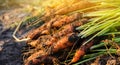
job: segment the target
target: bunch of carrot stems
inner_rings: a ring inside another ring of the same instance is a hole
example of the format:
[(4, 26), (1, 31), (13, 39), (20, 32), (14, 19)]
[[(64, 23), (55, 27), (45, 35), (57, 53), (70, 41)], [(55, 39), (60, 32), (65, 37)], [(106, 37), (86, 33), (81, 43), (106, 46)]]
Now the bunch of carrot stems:
[[(120, 2), (117, 2), (117, 1), (113, 3), (108, 2), (103, 2), (105, 1), (107, 0), (105, 0), (102, 2), (101, 2), (99, 6), (103, 6), (103, 8), (101, 7), (96, 11), (90, 12), (86, 14), (83, 15), (86, 17), (94, 17), (90, 19), (89, 22), (77, 28), (77, 30), (81, 30), (81, 31), (78, 36), (82, 37), (80, 38), (85, 38), (91, 35), (93, 35), (89, 40), (84, 43), (85, 45), (87, 43), (96, 37), (99, 36), (107, 34), (120, 34), (119, 30), (116, 29), (117, 26), (117, 29), (120, 25), (120, 6), (119, 8)], [(110, 3), (110, 6), (113, 6), (111, 7), (107, 7), (106, 9), (105, 7), (105, 10), (103, 5), (109, 6)], [(105, 4), (102, 4), (103, 3)]]

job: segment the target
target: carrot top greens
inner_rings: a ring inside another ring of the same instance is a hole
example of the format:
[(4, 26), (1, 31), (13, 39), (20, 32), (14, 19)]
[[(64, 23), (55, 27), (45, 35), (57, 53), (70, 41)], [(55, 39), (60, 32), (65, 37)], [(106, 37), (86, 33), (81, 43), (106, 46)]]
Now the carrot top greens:
[[(90, 12), (84, 14), (85, 17), (94, 17), (90, 19), (89, 22), (75, 29), (80, 30), (81, 30), (81, 31), (78, 36), (80, 36), (82, 38), (89, 37), (87, 36), (94, 35), (92, 36), (91, 37), (87, 42), (84, 43), (90, 42), (89, 41), (98, 36), (99, 36), (109, 33), (109, 35), (111, 31), (111, 35), (112, 34), (116, 33), (114, 34), (119, 34), (119, 32), (118, 28), (120, 25), (120, 5), (119, 7), (120, 3), (118, 0), (115, 0), (113, 3), (113, 0), (108, 1), (106, 0), (101, 0), (103, 1), (99, 1), (99, 6), (100, 6), (102, 7), (97, 7), (98, 10), (97, 10)], [(96, 2), (94, 0), (92, 1)], [(108, 7), (103, 7), (106, 6)]]

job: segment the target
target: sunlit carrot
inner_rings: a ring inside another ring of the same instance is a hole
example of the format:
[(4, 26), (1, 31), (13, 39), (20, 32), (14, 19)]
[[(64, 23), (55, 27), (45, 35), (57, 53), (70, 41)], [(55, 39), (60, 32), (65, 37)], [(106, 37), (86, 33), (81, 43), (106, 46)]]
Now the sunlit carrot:
[(55, 12), (55, 14), (66, 14), (70, 12), (72, 12), (76, 10), (84, 9), (95, 5), (95, 4), (90, 2), (87, 0), (80, 0), (80, 1), (71, 5), (68, 4), (68, 6), (66, 6), (63, 8)]
[(81, 1), (79, 0), (64, 0), (63, 3), (62, 3), (54, 8), (56, 10), (62, 9), (63, 8), (67, 6), (69, 5), (67, 4), (71, 5), (75, 3)]

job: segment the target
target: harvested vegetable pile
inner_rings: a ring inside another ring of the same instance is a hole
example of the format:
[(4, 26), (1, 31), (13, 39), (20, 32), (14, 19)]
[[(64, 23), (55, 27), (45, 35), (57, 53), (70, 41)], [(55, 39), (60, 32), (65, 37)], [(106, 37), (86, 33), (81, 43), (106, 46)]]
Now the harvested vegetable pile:
[[(78, 65), (96, 58), (96, 57), (101, 56), (107, 54), (111, 56), (113, 58), (112, 54), (113, 55), (115, 55), (119, 56), (120, 52), (119, 50), (120, 48), (118, 43), (120, 43), (119, 38), (120, 40), (119, 33), (120, 35), (119, 29), (120, 31), (120, 12), (119, 14), (120, 10), (119, 8), (120, 2), (117, 0), (114, 1), (114, 2), (111, 0), (110, 1), (104, 0), (100, 1), (94, 0), (87, 1), (89, 0), (71, 0), (69, 1), (67, 0), (63, 2), (64, 1), (57, 1), (59, 2), (48, 0), (49, 1), (44, 1), (44, 3), (49, 3), (51, 4), (44, 5), (43, 6), (42, 4), (44, 12), (43, 10), (41, 15), (37, 16), (37, 22), (41, 23), (38, 28), (34, 28), (29, 32), (27, 34), (26, 38), (20, 40), (15, 37), (15, 34), (18, 28), (15, 31), (13, 35), (14, 38), (18, 41), (27, 41), (28, 47), (27, 46), (25, 50), (27, 50), (28, 51), (24, 52), (25, 59), (24, 60), (25, 65), (57, 65), (66, 64), (71, 65), (69, 64), (74, 64)], [(49, 2), (54, 2), (52, 3)], [(70, 5), (65, 5), (68, 4)]]

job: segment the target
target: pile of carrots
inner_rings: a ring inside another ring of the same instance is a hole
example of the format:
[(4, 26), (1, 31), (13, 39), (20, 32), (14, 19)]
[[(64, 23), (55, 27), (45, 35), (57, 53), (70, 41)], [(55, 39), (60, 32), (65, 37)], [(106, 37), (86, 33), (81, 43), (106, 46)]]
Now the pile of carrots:
[[(53, 0), (56, 3), (50, 3), (51, 6), (45, 5), (43, 5), (44, 9), (44, 15), (39, 18), (40, 21), (44, 22), (44, 24), (35, 29), (34, 29), (27, 34), (27, 43), (31, 49), (27, 52), (27, 56), (25, 60), (25, 65), (42, 65), (40, 64), (46, 65), (50, 65), (48, 64), (55, 65), (67, 64), (70, 65), (75, 63), (82, 64), (78, 62), (81, 58), (87, 57), (84, 55), (89, 51), (94, 49), (98, 47), (103, 47), (106, 42), (103, 43), (100, 42), (103, 42), (102, 40), (108, 39), (112, 41), (113, 42), (108, 42), (106, 43), (110, 43), (107, 45), (114, 45), (113, 49), (115, 48), (119, 49), (119, 46), (113, 39), (117, 37), (116, 35), (119, 35), (119, 32), (120, 29), (118, 27), (120, 26), (119, 17), (120, 13), (119, 15), (120, 10), (118, 5), (120, 5), (120, 2), (116, 1), (113, 4), (112, 1), (102, 0), (104, 1), (90, 0), (69, 0), (72, 2), (70, 2), (66, 0), (63, 4), (62, 0), (61, 2), (57, 2)], [(103, 51), (99, 51), (100, 55), (105, 54)], [(43, 1), (46, 3), (50, 2), (52, 0), (47, 0), (49, 1)], [(111, 51), (111, 53), (116, 53), (116, 51), (114, 52)], [(97, 58), (93, 56), (91, 56), (94, 57), (89, 59)], [(71, 5), (66, 5), (66, 4), (70, 4)], [(119, 36), (118, 37), (117, 39), (119, 39)], [(111, 35), (113, 34), (114, 36)], [(96, 44), (98, 45), (93, 45)], [(72, 60), (67, 60), (70, 59)]]

